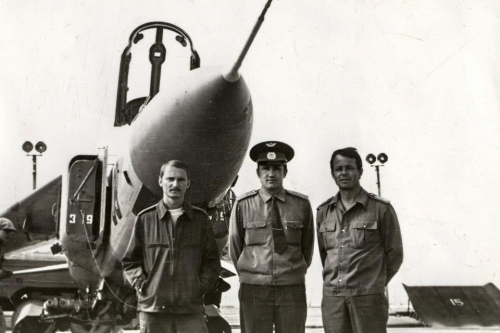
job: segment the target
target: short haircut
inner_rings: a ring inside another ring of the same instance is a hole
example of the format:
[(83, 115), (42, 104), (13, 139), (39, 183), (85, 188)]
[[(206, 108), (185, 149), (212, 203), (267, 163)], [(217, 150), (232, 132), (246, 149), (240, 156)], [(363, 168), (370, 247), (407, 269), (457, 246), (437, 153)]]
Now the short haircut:
[(160, 178), (162, 178), (164, 174), (165, 170), (168, 166), (170, 166), (181, 169), (185, 170), (187, 175), (187, 178), (190, 179), (190, 172), (188, 166), (184, 163), (178, 160), (170, 160), (162, 165), (160, 172)]
[(340, 155), (346, 157), (355, 159), (356, 164), (359, 171), (362, 170), (362, 160), (359, 154), (356, 149), (357, 148), (350, 147), (346, 147), (348, 148), (339, 149), (334, 151), (331, 158), (330, 163), (331, 171), (333, 171), (333, 167), (334, 159), (337, 155)]

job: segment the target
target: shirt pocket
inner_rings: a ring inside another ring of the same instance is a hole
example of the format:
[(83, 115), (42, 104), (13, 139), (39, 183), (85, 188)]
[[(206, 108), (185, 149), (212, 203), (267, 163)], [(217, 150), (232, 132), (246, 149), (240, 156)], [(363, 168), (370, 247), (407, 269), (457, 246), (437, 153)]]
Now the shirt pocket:
[(265, 244), (267, 240), (268, 232), (266, 226), (268, 221), (252, 221), (244, 223), (245, 233), (245, 242), (247, 246)]
[(172, 249), (168, 243), (150, 243), (145, 245), (145, 258), (150, 268), (149, 270), (152, 270), (154, 265), (158, 265), (161, 262), (170, 262), (172, 259)]
[(378, 231), (378, 224), (377, 220), (358, 220), (352, 222), (351, 227), (351, 244), (353, 248), (362, 248), (377, 243), (380, 239)]
[(302, 234), (303, 222), (301, 221), (283, 221), (284, 232), (286, 238), (287, 244), (294, 245), (299, 245), (301, 244)]
[(336, 222), (334, 221), (325, 221), (321, 223), (319, 231), (321, 235), (323, 238), (326, 250), (327, 249), (331, 249), (335, 247), (335, 238)]

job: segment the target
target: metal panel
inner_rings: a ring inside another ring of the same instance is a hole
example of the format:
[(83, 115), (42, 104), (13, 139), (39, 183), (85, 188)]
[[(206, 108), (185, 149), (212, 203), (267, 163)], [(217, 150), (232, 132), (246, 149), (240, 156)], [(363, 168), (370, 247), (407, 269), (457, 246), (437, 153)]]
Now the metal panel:
[(96, 190), (97, 161), (93, 160), (82, 160), (76, 161), (71, 165), (69, 175), (69, 191), (67, 220), (66, 231), (73, 241), (80, 242), (93, 242), (92, 231), (93, 222), (96, 217), (94, 213), (96, 202), (97, 188)]
[(414, 308), (417, 314), (427, 325), (435, 327), (460, 327), (467, 328), (490, 327), (500, 327), (500, 291), (491, 283), (484, 286), (439, 286), (417, 287), (404, 286)]

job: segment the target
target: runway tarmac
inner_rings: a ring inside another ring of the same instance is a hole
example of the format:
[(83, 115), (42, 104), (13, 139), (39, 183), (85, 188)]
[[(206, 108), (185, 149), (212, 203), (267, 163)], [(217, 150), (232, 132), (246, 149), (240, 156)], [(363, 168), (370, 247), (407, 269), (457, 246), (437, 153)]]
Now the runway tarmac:
[[(440, 328), (438, 329), (426, 326), (421, 322), (413, 318), (405, 317), (389, 316), (388, 329), (387, 328), (388, 333), (476, 333), (485, 332), (489, 333), (496, 332), (500, 332), (500, 329), (491, 329), (487, 328), (475, 329), (453, 328), (444, 329)], [(308, 308), (308, 315), (306, 323), (306, 333), (317, 333), (324, 332), (322, 325), (321, 310), (319, 307)], [(238, 308), (234, 307), (222, 307), (221, 310), (225, 319), (228, 321), (232, 328), (232, 333), (240, 333), (239, 316)], [(127, 329), (122, 332), (139, 333), (139, 330), (129, 330)], [(10, 323), (10, 313), (6, 312), (7, 322), (8, 326)]]
[[(458, 332), (463, 333), (496, 332), (500, 332), (500, 329), (462, 329), (436, 329), (431, 327), (425, 326), (425, 324), (413, 318), (400, 316), (390, 316), (388, 324), (388, 333), (419, 333), (423, 332), (432, 333), (451, 333)], [(322, 325), (321, 308), (317, 307), (310, 307), (308, 310), (308, 314), (306, 324), (306, 333), (315, 333), (324, 332)], [(240, 333), (239, 324), (239, 316), (238, 309), (234, 307), (223, 307), (221, 310), (225, 319), (231, 324), (233, 333)]]

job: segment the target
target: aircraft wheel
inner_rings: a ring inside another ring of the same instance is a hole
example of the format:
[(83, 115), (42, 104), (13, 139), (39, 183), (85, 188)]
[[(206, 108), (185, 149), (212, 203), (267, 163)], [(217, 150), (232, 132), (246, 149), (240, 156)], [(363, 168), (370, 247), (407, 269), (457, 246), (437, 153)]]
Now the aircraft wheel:
[[(29, 316), (20, 321), (12, 331), (12, 333), (52, 333), (56, 332), (56, 323), (45, 323), (39, 322), (40, 317)], [(43, 306), (43, 302), (40, 300), (29, 300), (21, 303), (17, 306), (11, 318), (11, 322), (15, 323), (20, 314), (22, 309), (30, 305)]]

